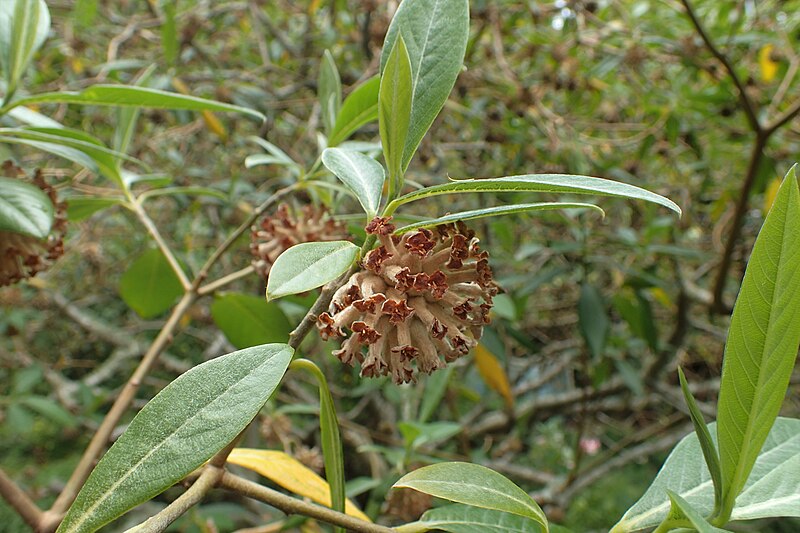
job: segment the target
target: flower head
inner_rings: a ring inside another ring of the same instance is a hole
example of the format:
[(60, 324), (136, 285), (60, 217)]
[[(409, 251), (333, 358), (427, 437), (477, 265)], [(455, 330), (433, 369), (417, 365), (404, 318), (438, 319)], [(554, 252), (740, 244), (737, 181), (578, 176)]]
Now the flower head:
[(361, 363), (361, 376), (391, 375), (396, 384), (415, 381), (415, 370), (430, 373), (468, 353), (482, 335), (482, 326), (488, 322), (493, 297), (498, 292), (488, 262), (488, 253), (480, 250), (473, 232), (460, 223), (440, 226), (433, 230), (421, 229), (397, 236), (389, 218), (376, 217), (366, 227), (367, 232), (376, 236), (381, 244), (364, 257), (362, 270), (353, 275), (335, 294), (328, 311), (319, 316), (317, 325), (323, 339), (347, 337), (334, 354), (347, 364)]
[(10, 161), (6, 161), (2, 166), (0, 174), (6, 177), (28, 181), (43, 191), (49, 198), (55, 209), (54, 220), (49, 234), (46, 238), (42, 239), (14, 232), (0, 230), (0, 286), (10, 285), (34, 276), (39, 272), (46, 270), (57, 259), (64, 253), (63, 242), (63, 237), (66, 230), (66, 203), (58, 201), (55, 189), (46, 182), (38, 169), (32, 179), (28, 179), (25, 173)]
[(336, 221), (331, 217), (325, 208), (308, 205), (303, 207), (298, 217), (294, 215), (287, 204), (281, 204), (273, 216), (265, 216), (258, 225), (252, 227), (250, 251), (254, 257), (253, 264), (256, 271), (265, 279), (278, 256), (290, 247), (303, 242), (326, 241), (342, 240), (347, 238), (347, 232), (344, 224)]

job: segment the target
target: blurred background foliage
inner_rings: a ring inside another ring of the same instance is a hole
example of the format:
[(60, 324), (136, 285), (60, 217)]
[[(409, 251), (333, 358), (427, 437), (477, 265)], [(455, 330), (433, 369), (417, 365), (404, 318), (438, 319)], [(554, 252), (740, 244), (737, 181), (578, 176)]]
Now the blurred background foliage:
[[(483, 220), (477, 228), (504, 293), (499, 296), (479, 353), (413, 386), (398, 388), (383, 380), (361, 380), (329, 354), (331, 347), (310, 338), (302, 348), (328, 372), (343, 426), (350, 493), (373, 515), (413, 520), (430, 502), (397, 494), (384, 503), (387, 487), (403, 472), (432, 458), (474, 460), (506, 474), (537, 497), (551, 519), (579, 531), (606, 530), (647, 487), (668, 450), (691, 429), (677, 385), (676, 364), (683, 366), (707, 415), (712, 418), (728, 318), (750, 248), (779, 180), (800, 155), (800, 123), (795, 114), (764, 138), (748, 117), (745, 99), (757, 120), (767, 125), (799, 105), (800, 1), (697, 1), (691, 5), (709, 39), (727, 59), (740, 84), (710, 50), (680, 2), (648, 0), (502, 1), (472, 1), (470, 39), (463, 71), (450, 98), (409, 169), (408, 180), (431, 185), (451, 177), (481, 177), (550, 172), (594, 175), (636, 184), (674, 199), (685, 211), (680, 220), (655, 205), (603, 199), (606, 217), (582, 211)], [(218, 191), (221, 197), (176, 195), (150, 200), (148, 211), (189, 270), (197, 270), (214, 246), (270, 193), (296, 179), (286, 165), (244, 166), (246, 156), (264, 152), (249, 136), (263, 137), (307, 168), (318, 156), (319, 105), (315, 94), (321, 55), (330, 49), (346, 91), (377, 72), (380, 46), (396, 2), (371, 0), (175, 0), (48, 0), (54, 25), (25, 82), (23, 91), (77, 90), (93, 83), (130, 83), (145, 67), (157, 64), (149, 85), (252, 107), (268, 115), (264, 125), (237, 116), (143, 110), (130, 152), (175, 185), (201, 185)], [(163, 314), (142, 318), (124, 301), (124, 273), (151, 246), (131, 213), (114, 206), (71, 223), (64, 257), (48, 272), (25, 284), (0, 289), (0, 462), (42, 502), (53, 500), (108, 406), (161, 326)], [(246, 439), (247, 446), (284, 449), (319, 469), (314, 387), (292, 374), (259, 425)], [(234, 348), (213, 317), (211, 297), (194, 306), (157, 371), (150, 375), (138, 407), (186, 368)], [(107, 195), (107, 181), (40, 152), (0, 145), (0, 159), (14, 157), (26, 168), (40, 167), (65, 195)], [(260, 504), (210, 501), (176, 524), (174, 531), (226, 531), (268, 522), (275, 513)], [(106, 108), (51, 106), (38, 111), (108, 141), (114, 137), (114, 112)], [(427, 215), (478, 207), (478, 198), (458, 196), (415, 204), (416, 214)], [(265, 325), (282, 331), (298, 320), (313, 298), (290, 298), (280, 304), (281, 318)], [(231, 272), (250, 264), (247, 239), (214, 272)], [(235, 284), (236, 291), (261, 299), (265, 285), (255, 274)], [(24, 531), (22, 524), (0, 503), (0, 531)], [(735, 237), (720, 299), (713, 294), (731, 235)], [(798, 416), (800, 378), (792, 381), (784, 412)], [(761, 531), (796, 531), (797, 521), (755, 525)], [(369, 143), (377, 140), (377, 123), (354, 136)], [(172, 497), (169, 492), (135, 513), (150, 512)], [(336, 214), (358, 213), (357, 205), (345, 201)], [(745, 197), (743, 217), (735, 213)]]

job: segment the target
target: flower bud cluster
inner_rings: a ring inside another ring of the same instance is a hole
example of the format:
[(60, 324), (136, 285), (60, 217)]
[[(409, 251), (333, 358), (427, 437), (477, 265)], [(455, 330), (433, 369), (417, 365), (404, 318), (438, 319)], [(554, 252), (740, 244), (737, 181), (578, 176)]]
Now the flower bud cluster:
[(461, 223), (437, 226), (434, 230), (421, 229), (399, 236), (394, 234), (395, 227), (388, 218), (375, 217), (366, 228), (367, 233), (376, 235), (381, 245), (367, 253), (363, 262), (364, 269), (356, 273), (335, 294), (328, 311), (318, 317), (317, 326), (323, 339), (348, 336), (334, 354), (345, 364), (361, 363), (361, 376), (373, 377), (388, 375), (398, 384), (415, 381), (415, 369), (429, 374), (468, 353), (481, 336), (483, 325), (488, 323), (493, 296), (499, 292), (488, 263), (488, 253), (479, 249), (477, 237)]
[(287, 204), (280, 204), (274, 215), (264, 217), (259, 224), (252, 227), (250, 249), (254, 258), (252, 263), (256, 271), (265, 279), (278, 256), (290, 247), (300, 243), (309, 242), (342, 240), (347, 239), (348, 235), (345, 225), (334, 220), (325, 208), (309, 205), (305, 205), (302, 209), (299, 217), (293, 216)]
[(42, 239), (13, 232), (0, 230), (0, 287), (13, 284), (30, 277), (49, 268), (64, 252), (63, 239), (66, 228), (66, 203), (58, 201), (55, 189), (46, 182), (38, 169), (32, 180), (27, 180), (25, 173), (10, 161), (6, 161), (2, 166), (1, 176), (29, 181), (43, 191), (49, 198), (55, 209), (54, 219), (50, 233), (46, 238)]

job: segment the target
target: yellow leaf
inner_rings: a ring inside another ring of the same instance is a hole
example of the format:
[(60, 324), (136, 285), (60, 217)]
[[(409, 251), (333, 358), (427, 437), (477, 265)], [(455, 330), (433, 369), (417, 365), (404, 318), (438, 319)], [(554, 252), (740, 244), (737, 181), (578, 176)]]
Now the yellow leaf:
[[(289, 491), (308, 498), (315, 502), (330, 507), (331, 503), (329, 484), (319, 476), (290, 455), (280, 451), (240, 448), (235, 448), (228, 458), (228, 462), (254, 471)], [(367, 521), (371, 521), (349, 498), (345, 503), (345, 512), (349, 515)]]
[(770, 209), (773, 203), (778, 191), (782, 181), (782, 178), (776, 177), (770, 182), (765, 191), (764, 196), (763, 215), (766, 216)]
[(475, 360), (479, 373), (488, 386), (494, 390), (504, 398), (506, 404), (510, 409), (514, 404), (514, 400), (506, 373), (499, 361), (483, 344), (479, 344), (475, 349)]
[(208, 129), (218, 136), (223, 142), (226, 142), (228, 137), (227, 130), (215, 114), (207, 110), (203, 110), (201, 113), (204, 120)]
[[(228, 135), (224, 126), (216, 116), (211, 111), (203, 110), (201, 114), (208, 129), (218, 136), (223, 142), (227, 142)], [(186, 95), (190, 94), (189, 88), (186, 85), (179, 77), (173, 77), (172, 82), (173, 87), (180, 93)]]
[(773, 49), (773, 44), (765, 44), (759, 51), (759, 61), (761, 76), (764, 82), (770, 82), (775, 78), (778, 68), (778, 63), (772, 60), (771, 56)]
[(655, 287), (650, 289), (650, 291), (655, 300), (661, 304), (666, 307), (671, 307), (672, 303), (672, 300), (664, 289), (659, 287)]

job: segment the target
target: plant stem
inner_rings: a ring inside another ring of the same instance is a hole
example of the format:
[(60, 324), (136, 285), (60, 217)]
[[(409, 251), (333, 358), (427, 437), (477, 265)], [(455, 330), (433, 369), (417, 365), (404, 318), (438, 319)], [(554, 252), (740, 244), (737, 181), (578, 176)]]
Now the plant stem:
[(219, 485), (221, 487), (263, 502), (275, 507), (288, 514), (299, 514), (329, 523), (347, 528), (347, 530), (362, 533), (389, 533), (394, 531), (393, 529), (361, 520), (342, 513), (337, 512), (325, 507), (293, 498), (277, 491), (242, 478), (225, 471)]
[(8, 503), (23, 519), (27, 524), (33, 528), (38, 527), (44, 513), (39, 508), (27, 494), (0, 468), (0, 494)]
[[(143, 380), (149, 372), (161, 353), (172, 340), (175, 332), (184, 315), (200, 295), (201, 284), (211, 269), (222, 256), (259, 216), (296, 187), (292, 185), (278, 191), (256, 208), (240, 226), (214, 251), (195, 277), (178, 303), (173, 309), (166, 322), (117, 398), (93, 437), (64, 488), (49, 511), (43, 515), (40, 526), (45, 532), (56, 528), (61, 517), (72, 503), (94, 467), (95, 463), (106, 447), (112, 432), (128, 408)], [(131, 198), (134, 210), (159, 245), (167, 258), (174, 257), (152, 221), (137, 202)], [(202, 294), (206, 294), (223, 286), (222, 280), (232, 281), (239, 278), (233, 274), (207, 284)], [(175, 265), (180, 270), (176, 260)]]
[(188, 291), (192, 285), (183, 269), (180, 265), (170, 248), (161, 235), (158, 229), (137, 199), (134, 198), (130, 192), (126, 190), (126, 193), (130, 201), (129, 205), (150, 234), (172, 269), (178, 278), (184, 290)]
[(143, 357), (139, 365), (120, 393), (92, 439), (67, 483), (50, 510), (59, 514), (65, 511), (71, 504), (93, 468), (97, 459), (105, 448), (112, 432), (132, 401), (140, 385), (165, 347), (172, 341), (174, 332), (184, 314), (196, 299), (195, 293), (190, 291), (185, 293), (170, 315), (167, 321), (150, 347)]
[(235, 281), (246, 277), (252, 274), (255, 270), (253, 266), (251, 265), (246, 267), (202, 286), (197, 289), (198, 296), (204, 296), (210, 294), (223, 287)]

